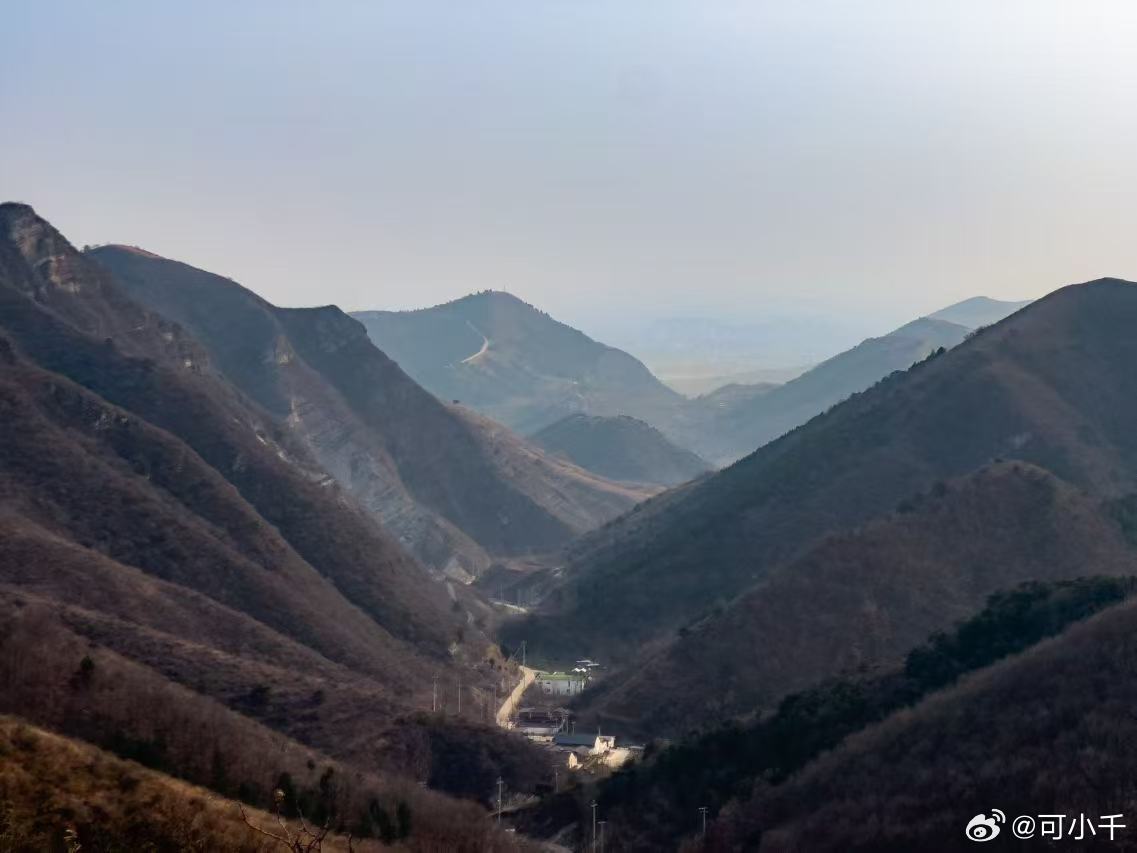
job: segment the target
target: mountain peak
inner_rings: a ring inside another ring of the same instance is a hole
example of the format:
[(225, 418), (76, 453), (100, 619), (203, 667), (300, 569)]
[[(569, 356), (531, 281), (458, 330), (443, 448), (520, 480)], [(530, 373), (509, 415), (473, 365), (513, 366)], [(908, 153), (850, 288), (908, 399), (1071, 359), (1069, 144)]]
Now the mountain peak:
[(123, 244), (109, 243), (98, 248), (120, 251), (148, 258), (163, 260), (168, 260), (163, 256), (149, 251), (137, 246)]
[(661, 383), (640, 361), (623, 351), (604, 345), (508, 292), (487, 289), (438, 306), (412, 311), (365, 311), (352, 314), (364, 324), (372, 341), (400, 364), (415, 380), (442, 399), (455, 399), (520, 432), (530, 434), (576, 411), (602, 415), (632, 414), (654, 423), (669, 415), (680, 397)]

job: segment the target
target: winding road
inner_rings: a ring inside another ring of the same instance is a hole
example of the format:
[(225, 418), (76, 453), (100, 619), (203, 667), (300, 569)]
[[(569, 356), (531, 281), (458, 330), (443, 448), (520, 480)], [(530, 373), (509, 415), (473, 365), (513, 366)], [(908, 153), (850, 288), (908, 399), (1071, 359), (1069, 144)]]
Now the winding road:
[(532, 684), (538, 671), (526, 666), (521, 666), (522, 679), (505, 700), (496, 713), (496, 721), (499, 726), (504, 728), (508, 727), (509, 720), (526, 689)]
[(479, 351), (464, 359), (459, 363), (467, 364), (477, 360), (487, 352), (490, 345), (490, 340), (467, 319), (466, 323), (475, 332), (483, 337), (483, 343)]

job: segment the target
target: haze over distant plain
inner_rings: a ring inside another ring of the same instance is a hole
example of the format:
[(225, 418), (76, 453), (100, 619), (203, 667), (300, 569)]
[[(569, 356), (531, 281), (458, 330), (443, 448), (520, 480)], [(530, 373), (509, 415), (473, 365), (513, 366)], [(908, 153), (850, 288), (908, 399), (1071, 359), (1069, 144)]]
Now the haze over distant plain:
[(1137, 5), (1126, 2), (743, 2), (345, 2), (319, 6), (296, 2), (157, 4), (125, 0), (95, 3), (47, 1), (8, 5), (0, 38), (0, 196), (30, 202), (79, 243), (128, 242), (233, 277), (280, 305), (335, 303), (347, 309), (421, 307), (485, 288), (506, 289), (596, 336), (622, 318), (691, 316), (737, 320), (776, 317), (826, 330), (833, 351), (970, 295), (1030, 299), (1068, 282), (1109, 275), (1137, 278), (1137, 110)]

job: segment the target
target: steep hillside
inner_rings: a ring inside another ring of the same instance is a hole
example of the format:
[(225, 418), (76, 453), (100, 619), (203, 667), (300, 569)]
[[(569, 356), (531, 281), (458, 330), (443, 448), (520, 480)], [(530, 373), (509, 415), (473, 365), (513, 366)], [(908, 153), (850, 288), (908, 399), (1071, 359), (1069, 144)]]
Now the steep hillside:
[(904, 370), (941, 348), (950, 349), (964, 340), (970, 329), (953, 323), (931, 318), (920, 318), (880, 338), (871, 338), (775, 388), (764, 386), (732, 386), (698, 399), (694, 405), (701, 414), (689, 436), (684, 432), (685, 443), (709, 459), (724, 463), (730, 462), (772, 440), (897, 370)]
[[(432, 679), (465, 686), (467, 717), (485, 719), (493, 689), (508, 683), (509, 672), (481, 630), (476, 602), (435, 579), (320, 469), (304, 448), (217, 373), (201, 345), (176, 326), (131, 302), (100, 267), (78, 253), (26, 206), (4, 204), (0, 209), (0, 449), (0, 588), (6, 617), (32, 607), (50, 614), (83, 645), (93, 644), (146, 671), (154, 684), (102, 709), (103, 714), (122, 714), (177, 685), (333, 757), (374, 767), (382, 763), (381, 737), (398, 728), (400, 715), (430, 706)], [(0, 630), (0, 644), (21, 688), (6, 684), (7, 710), (48, 723), (76, 698), (67, 679), (27, 684), (64, 663), (50, 658), (33, 666), (29, 645), (19, 652), (9, 632)], [(136, 715), (104, 728), (126, 745), (153, 737), (150, 718)], [(98, 728), (99, 717), (78, 715), (79, 721)]]
[(92, 253), (138, 301), (183, 325), (204, 344), (212, 361), (227, 379), (258, 403), (342, 485), (359, 499), (424, 562), (462, 577), (479, 573), (495, 557), (551, 549), (631, 507), (648, 493), (586, 475), (573, 466), (545, 458), (518, 440), (487, 442), (481, 423), (459, 407), (448, 406), (421, 389), (369, 341), (362, 326), (335, 308), (278, 309), (230, 280), (137, 250), (109, 245)]
[[(1137, 720), (1131, 711), (1137, 699), (1137, 608), (1131, 601), (1110, 609), (1021, 655), (994, 666), (848, 740), (841, 747), (821, 757), (790, 781), (771, 790), (758, 786), (750, 800), (728, 811), (712, 831), (707, 850), (887, 851), (949, 849), (966, 844), (964, 830), (975, 815), (1001, 809), (1009, 820), (989, 846), (997, 850), (1019, 848), (1032, 842), (1014, 837), (1010, 821), (1021, 814), (1034, 817), (1033, 844), (1042, 843), (1040, 815), (1065, 814), (1062, 845), (1080, 849), (1132, 849), (1132, 831), (1121, 828), (1113, 838), (1099, 827), (1105, 815), (1121, 815), (1116, 822), (1127, 825), (1133, 786), (1127, 768), (1136, 760)], [(1096, 830), (1068, 833), (1069, 822), (1085, 814)]]
[(628, 660), (648, 642), (667, 642), (679, 627), (759, 582), (777, 565), (796, 558), (814, 540), (827, 533), (853, 527), (891, 509), (907, 497), (930, 489), (935, 481), (965, 474), (1001, 456), (1031, 461), (1093, 494), (1118, 495), (1137, 488), (1137, 435), (1130, 427), (1137, 418), (1137, 338), (1128, 331), (1137, 320), (1137, 288), (1121, 280), (1104, 280), (1059, 290), (947, 352), (877, 384), (714, 476), (658, 498), (578, 543), (563, 571), (564, 582), (536, 616), (509, 627), (508, 635), (554, 654)]
[(533, 436), (533, 441), (554, 455), (559, 455), (584, 468), (602, 476), (615, 480), (674, 485), (693, 479), (710, 470), (710, 466), (696, 455), (675, 445), (649, 424), (628, 416), (601, 417), (578, 414), (569, 416), (545, 428)]
[(967, 299), (929, 315), (932, 318), (976, 329), (998, 322), (1030, 304), (1031, 300), (1017, 301), (1001, 301), (982, 296)]
[[(279, 850), (281, 846), (243, 823), (237, 802), (221, 800), (208, 792), (116, 758), (87, 745), (23, 724), (13, 718), (0, 718), (0, 841), (6, 850), (67, 850), (99, 851), (134, 850), (221, 850), (248, 853)], [(328, 851), (347, 851), (346, 838), (330, 837), (323, 848)], [(259, 826), (270, 826), (271, 815), (253, 810), (249, 817)], [(377, 843), (360, 849), (378, 850)]]
[[(28, 207), (0, 205), (0, 333), (6, 342), (0, 362), (7, 426), (3, 454), (5, 508), (10, 515), (122, 563), (187, 583), (230, 606), (260, 609), (290, 631), (350, 632), (359, 625), (443, 654), (456, 628), (445, 594), (376, 524), (325, 483), (300, 450), (278, 442), (273, 426), (212, 372), (197, 343), (128, 300), (99, 268), (78, 254)], [(365, 646), (384, 647), (377, 634), (341, 655), (372, 659)], [(100, 317), (95, 336), (77, 328), (88, 315)], [(302, 616), (291, 608), (342, 616), (328, 620)]]
[(904, 505), (900, 511), (853, 532), (830, 536), (800, 558), (778, 568), (725, 609), (679, 631), (679, 637), (651, 659), (612, 677), (610, 689), (585, 696), (588, 712), (604, 719), (604, 728), (674, 735), (704, 724), (770, 707), (786, 694), (837, 675), (891, 664), (929, 635), (977, 612), (990, 593), (1030, 580), (1051, 581), (1075, 578), (1090, 570), (1099, 575), (1137, 575), (1137, 555), (1112, 515), (1093, 501), (1038, 468), (1021, 463), (1001, 463), (951, 483), (938, 483), (932, 493)]
[(610, 846), (626, 851), (674, 849), (697, 828), (690, 818), (706, 806), (710, 820), (749, 796), (757, 781), (767, 789), (781, 784), (819, 756), (862, 730), (979, 670), (1062, 632), (1070, 626), (1137, 594), (1137, 577), (1089, 577), (1050, 583), (1031, 582), (990, 596), (982, 612), (910, 651), (901, 666), (829, 680), (783, 699), (774, 711), (706, 729), (654, 751), (646, 760), (624, 769), (610, 778), (543, 801), (522, 815), (521, 829), (544, 838), (586, 819), (593, 800), (608, 821)]
[(657, 424), (683, 399), (657, 380), (643, 364), (625, 352), (599, 343), (507, 293), (488, 290), (431, 308), (406, 312), (366, 311), (353, 314), (366, 328), (371, 340), (400, 364), (412, 378), (443, 399), (456, 399), (524, 434), (530, 434), (573, 413), (604, 415), (629, 414)]
[[(416, 729), (401, 723), (374, 726), (372, 735), (344, 762), (268, 727), (279, 727), (282, 695), (297, 687), (296, 681), (272, 680), (226, 705), (167, 679), (174, 660), (159, 661), (153, 668), (126, 659), (66, 627), (76, 617), (74, 606), (0, 585), (0, 601), (4, 606), (0, 623), (0, 713), (13, 715), (188, 784), (210, 789), (209, 798), (227, 798), (265, 809), (274, 807), (274, 789), (284, 791), (283, 814), (294, 818), (300, 813), (319, 825), (331, 818), (334, 829), (362, 838), (400, 839), (413, 848), (449, 832), (452, 845), (467, 835), (475, 837), (486, 822), (481, 809), (422, 789), (418, 783), (429, 779), (408, 762), (407, 750), (380, 746), (382, 741)], [(309, 687), (293, 717), (324, 717), (346, 737), (357, 727), (345, 718), (342, 686), (327, 681), (319, 692)], [(111, 809), (127, 805), (126, 791), (112, 784), (106, 790), (92, 789), (93, 801)], [(524, 790), (525, 781), (504, 761), (500, 768), (510, 790)], [(467, 743), (481, 744), (483, 732), (466, 723)], [(471, 789), (478, 798), (489, 798), (496, 786), (489, 784)], [(151, 776), (133, 765), (131, 776)], [(238, 808), (233, 801), (225, 806), (235, 818)], [(491, 731), (500, 741), (507, 735)], [(513, 764), (525, 755), (519, 750)]]
[[(322, 837), (321, 846), (305, 847), (321, 833), (322, 819), (314, 821), (310, 811), (302, 822), (290, 785), (282, 787), (283, 801), (272, 811), (243, 807), (238, 801), (146, 768), (79, 741), (54, 734), (11, 717), (0, 717), (0, 842), (10, 851), (77, 850), (93, 853), (151, 850), (225, 851), (229, 853), (273, 853), (290, 847), (258, 830), (304, 840), (299, 849), (321, 850), (325, 853), (369, 853), (390, 848), (393, 843), (408, 851), (450, 850), (471, 853), (507, 844), (512, 849), (526, 849), (526, 844), (502, 837), (479, 809), (418, 790), (416, 785), (403, 790), (390, 804), (373, 798), (372, 815), (382, 815), (377, 832), (355, 823)], [(324, 778), (324, 790), (333, 788), (330, 774)]]

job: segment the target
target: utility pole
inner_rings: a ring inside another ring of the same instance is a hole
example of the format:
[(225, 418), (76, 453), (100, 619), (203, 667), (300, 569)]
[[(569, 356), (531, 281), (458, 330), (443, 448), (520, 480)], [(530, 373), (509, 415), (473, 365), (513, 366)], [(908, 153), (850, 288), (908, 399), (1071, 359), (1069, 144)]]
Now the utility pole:
[(461, 678), (459, 675), (458, 681), (457, 712), (459, 716), (461, 715), (462, 697), (462, 685)]
[(596, 800), (591, 801), (592, 819), (592, 849), (595, 853), (597, 846), (597, 828), (596, 811), (598, 804)]
[(499, 776), (497, 780), (498, 796), (498, 801), (497, 822), (500, 826), (503, 804), (503, 787), (504, 783), (503, 778)]
[(437, 673), (432, 676), (432, 712), (437, 712), (438, 708), (438, 677)]
[(601, 820), (599, 823), (600, 834), (599, 835), (599, 853), (604, 853), (605, 839), (605, 825), (607, 821)]
[(706, 826), (708, 807), (704, 806), (698, 808), (701, 814), (702, 822), (701, 837), (705, 838), (706, 834)]

